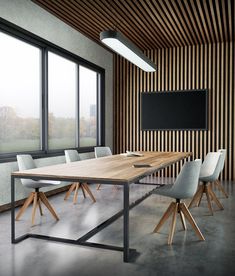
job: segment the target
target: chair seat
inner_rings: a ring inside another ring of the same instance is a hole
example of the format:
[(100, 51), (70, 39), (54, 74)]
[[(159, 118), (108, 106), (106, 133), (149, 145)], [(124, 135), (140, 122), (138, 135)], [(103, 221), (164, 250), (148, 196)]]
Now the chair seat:
[(166, 185), (158, 188), (152, 193), (155, 194), (156, 194), (172, 198), (179, 199), (185, 199), (190, 197), (192, 196), (188, 194), (187, 191), (185, 193), (181, 191), (174, 189), (173, 184), (168, 184)]
[(172, 197), (168, 195), (171, 193), (170, 192), (171, 188), (172, 190), (173, 184), (167, 184), (165, 185), (160, 187), (153, 191), (152, 194), (157, 194), (165, 196), (169, 197), (167, 196)]
[(216, 180), (213, 176), (209, 175), (211, 176), (201, 176), (199, 177), (199, 181), (206, 182), (212, 182)]
[(28, 182), (23, 185), (28, 188), (34, 188), (32, 189), (47, 187), (61, 184), (61, 181), (44, 180), (34, 181), (36, 180), (34, 180), (28, 180), (30, 181), (26, 181)]

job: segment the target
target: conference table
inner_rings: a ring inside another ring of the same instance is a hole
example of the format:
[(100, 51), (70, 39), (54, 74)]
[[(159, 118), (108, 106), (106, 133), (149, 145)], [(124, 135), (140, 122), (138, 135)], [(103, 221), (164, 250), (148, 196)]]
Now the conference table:
[[(87, 246), (123, 252), (123, 261), (128, 262), (133, 254), (135, 256), (136, 250), (129, 247), (129, 211), (138, 204), (148, 197), (156, 187), (154, 185), (152, 190), (146, 193), (138, 199), (131, 203), (129, 201), (129, 190), (130, 184), (134, 183), (138, 184), (141, 179), (173, 164), (191, 156), (192, 154), (188, 152), (153, 152), (141, 152), (142, 156), (127, 156), (124, 154), (119, 154), (95, 159), (88, 159), (76, 162), (65, 164), (61, 164), (14, 172), (11, 175), (11, 239), (12, 243), (17, 243), (29, 238), (33, 238), (78, 245)], [(97, 226), (81, 237), (76, 240), (32, 233), (27, 233), (16, 238), (15, 229), (15, 178), (25, 178), (36, 180), (56, 180), (72, 182), (90, 183), (94, 183), (114, 185), (123, 185), (123, 209), (119, 211), (111, 217)], [(87, 241), (93, 236), (115, 221), (123, 215), (123, 247), (91, 242)]]

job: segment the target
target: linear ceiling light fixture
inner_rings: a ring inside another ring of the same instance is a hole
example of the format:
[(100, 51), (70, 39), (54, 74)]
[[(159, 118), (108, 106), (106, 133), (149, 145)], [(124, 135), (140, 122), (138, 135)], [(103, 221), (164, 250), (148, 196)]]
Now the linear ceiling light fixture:
[(118, 32), (114, 30), (108, 30), (100, 33), (100, 40), (106, 45), (114, 51), (122, 56), (143, 70), (149, 72), (155, 72), (157, 68), (155, 64), (149, 59), (145, 56), (141, 50), (128, 39), (119, 32)]

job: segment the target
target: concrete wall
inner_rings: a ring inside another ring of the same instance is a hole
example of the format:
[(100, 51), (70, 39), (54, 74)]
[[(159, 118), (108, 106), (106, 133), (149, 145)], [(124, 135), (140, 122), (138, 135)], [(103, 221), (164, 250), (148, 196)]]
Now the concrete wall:
[[(113, 57), (111, 53), (75, 30), (35, 4), (29, 0), (0, 0), (0, 17), (55, 44), (105, 69), (105, 112), (105, 136), (106, 144), (112, 148), (113, 144), (113, 63)], [(0, 163), (0, 205), (5, 204), (10, 202), (10, 173), (18, 169), (16, 162)], [(56, 164), (64, 162), (64, 156), (48, 158), (39, 159), (36, 161), (39, 166), (44, 166), (48, 164)], [(28, 194), (28, 190), (23, 189), (21, 185), (17, 185), (16, 199), (20, 199), (24, 197)]]

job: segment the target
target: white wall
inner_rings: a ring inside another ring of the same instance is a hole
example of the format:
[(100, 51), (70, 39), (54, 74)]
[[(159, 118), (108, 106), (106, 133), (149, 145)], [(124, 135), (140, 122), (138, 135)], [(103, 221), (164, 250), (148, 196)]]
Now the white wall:
[[(89, 39), (40, 7), (29, 0), (0, 0), (0, 17), (18, 26), (71, 52), (105, 69), (105, 138), (106, 144), (112, 148), (113, 144), (113, 55), (102, 47)], [(10, 202), (10, 173), (15, 170), (17, 170), (17, 166), (15, 162), (10, 163), (0, 164), (0, 205)], [(22, 198), (25, 194), (19, 186), (19, 191), (17, 188), (17, 199)], [(62, 157), (58, 157), (50, 160), (54, 163), (58, 163), (63, 162)]]

